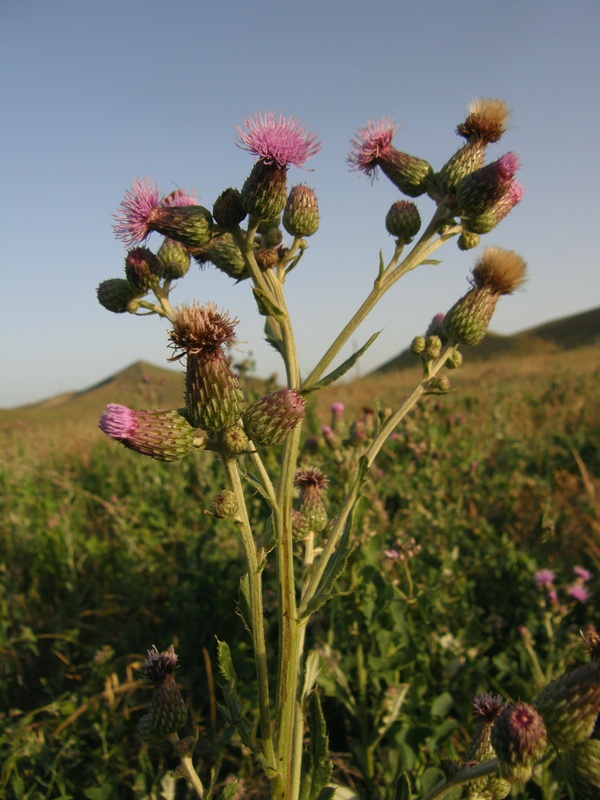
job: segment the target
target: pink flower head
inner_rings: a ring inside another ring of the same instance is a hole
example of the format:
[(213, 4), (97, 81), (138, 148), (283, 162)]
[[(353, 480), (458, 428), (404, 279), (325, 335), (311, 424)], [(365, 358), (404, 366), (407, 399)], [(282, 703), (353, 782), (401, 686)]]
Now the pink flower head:
[(388, 550), (384, 550), (384, 556), (389, 559), (392, 560), (396, 560), (398, 559), (400, 554), (399, 553), (395, 548), (392, 548)]
[(574, 566), (574, 572), (578, 578), (579, 578), (584, 582), (590, 581), (593, 576), (591, 572), (584, 568), (580, 566)]
[(351, 142), (352, 149), (347, 161), (351, 168), (357, 171), (361, 171), (373, 179), (376, 174), (376, 170), (382, 155), (393, 149), (392, 142), (400, 126), (394, 123), (392, 119), (385, 117), (377, 122), (369, 121), (366, 127), (360, 128)]
[(197, 192), (194, 188), (188, 193), (185, 188), (178, 188), (165, 197), (161, 204), (170, 207), (178, 207), (198, 205), (199, 201)]
[(125, 440), (132, 439), (138, 429), (138, 424), (135, 412), (129, 408), (120, 404), (110, 403), (107, 406), (99, 421), (99, 426), (102, 431), (110, 437), (116, 440)]
[(344, 403), (337, 401), (338, 402), (334, 402), (331, 406), (331, 410), (334, 415), (340, 415), (344, 413), (345, 407)]
[(159, 189), (155, 182), (149, 178), (137, 179), (132, 182), (131, 189), (126, 192), (118, 211), (115, 215), (116, 223), (113, 227), (116, 237), (124, 241), (128, 247), (136, 246), (145, 240), (151, 232), (149, 225), (153, 213), (161, 204), (163, 200)]
[(251, 152), (266, 164), (276, 164), (279, 168), (284, 168), (291, 164), (301, 168), (307, 160), (319, 152), (321, 145), (315, 133), (308, 133), (306, 127), (301, 124), (297, 118), (287, 118), (280, 114), (277, 120), (273, 112), (268, 112), (263, 115), (259, 114), (252, 118), (244, 118), (244, 124), (248, 130), (244, 130), (241, 126), (237, 126), (238, 136), (238, 146)]
[(534, 577), (536, 585), (539, 587), (547, 587), (552, 585), (555, 579), (555, 572), (549, 569), (543, 569), (536, 572)]
[(590, 592), (584, 587), (580, 585), (575, 584), (567, 588), (567, 594), (576, 600), (582, 603), (586, 603), (590, 597)]

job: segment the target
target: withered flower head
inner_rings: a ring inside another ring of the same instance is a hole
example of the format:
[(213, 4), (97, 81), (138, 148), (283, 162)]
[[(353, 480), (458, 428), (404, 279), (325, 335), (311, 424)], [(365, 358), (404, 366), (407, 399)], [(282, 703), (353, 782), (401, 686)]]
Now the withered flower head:
[(467, 139), (474, 139), (487, 142), (497, 142), (506, 130), (506, 123), (511, 111), (505, 100), (494, 98), (479, 98), (472, 101), (468, 106), (469, 114), (463, 123), (457, 125), (457, 133)]
[(329, 482), (327, 477), (316, 467), (313, 467), (299, 470), (296, 473), (294, 483), (302, 489), (306, 489), (313, 488), (321, 491), (325, 489)]
[(179, 308), (173, 323), (173, 328), (170, 332), (171, 347), (182, 352), (178, 352), (170, 360), (179, 359), (187, 353), (207, 357), (220, 351), (222, 346), (235, 341), (235, 327), (239, 322), (238, 318), (230, 319), (229, 315), (224, 309), (219, 312), (215, 303), (209, 302), (204, 305), (195, 302), (191, 305), (184, 305)]
[(473, 282), (475, 287), (481, 289), (488, 289), (491, 293), (501, 295), (511, 294), (525, 281), (526, 263), (522, 257), (515, 252), (496, 247), (489, 247), (484, 252), (473, 269)]
[(178, 657), (172, 644), (166, 651), (159, 652), (155, 645), (148, 651), (148, 655), (143, 664), (142, 671), (143, 675), (155, 684), (163, 683), (168, 675), (173, 674), (178, 665)]
[(476, 717), (489, 722), (493, 721), (498, 715), (504, 706), (505, 702), (501, 696), (497, 695), (493, 695), (490, 693), (484, 692), (475, 696), (473, 703), (474, 712)]

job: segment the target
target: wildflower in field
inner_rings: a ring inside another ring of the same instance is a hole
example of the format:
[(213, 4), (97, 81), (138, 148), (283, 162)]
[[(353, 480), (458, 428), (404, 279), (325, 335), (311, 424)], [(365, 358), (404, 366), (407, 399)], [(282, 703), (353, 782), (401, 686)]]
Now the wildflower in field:
[(588, 601), (590, 597), (590, 593), (583, 585), (575, 584), (567, 588), (567, 594), (579, 602), (584, 603)]
[(505, 705), (495, 721), (491, 733), (491, 743), (501, 763), (501, 774), (511, 782), (524, 783), (530, 779), (535, 765), (543, 756), (548, 748), (546, 727), (541, 715), (535, 707), (522, 701)]
[(580, 566), (575, 566), (573, 570), (577, 577), (581, 579), (581, 581), (586, 582), (590, 581), (594, 575), (590, 571)]
[(542, 569), (535, 573), (534, 579), (537, 586), (543, 588), (550, 588), (555, 580), (556, 576), (554, 571), (549, 569)]
[(178, 207), (198, 205), (199, 201), (197, 192), (194, 188), (189, 192), (183, 187), (175, 190), (168, 195), (163, 200), (162, 205), (172, 207)]
[(134, 246), (145, 240), (151, 232), (150, 221), (153, 213), (161, 204), (163, 197), (156, 183), (148, 177), (147, 178), (134, 180), (130, 190), (127, 191), (116, 215), (116, 223), (113, 227), (117, 238), (122, 239), (128, 247)]
[(235, 342), (235, 327), (239, 320), (230, 318), (226, 310), (218, 311), (216, 304), (210, 302), (203, 305), (196, 303), (184, 305), (177, 310), (169, 336), (175, 353), (170, 360), (177, 360), (186, 357), (186, 411), (192, 425), (207, 431), (220, 431), (233, 426), (241, 416), (245, 403), (239, 382), (233, 371), (223, 346)]
[(306, 161), (318, 153), (321, 148), (321, 144), (317, 139), (317, 133), (308, 133), (306, 127), (296, 118), (287, 118), (280, 114), (277, 120), (273, 112), (268, 112), (264, 115), (259, 114), (254, 117), (244, 118), (245, 131), (241, 126), (237, 126), (238, 136), (238, 145), (257, 156), (259, 160), (266, 164), (275, 164), (282, 168), (292, 164), (298, 167), (303, 167)]
[(358, 130), (351, 142), (351, 151), (347, 159), (351, 169), (362, 172), (373, 180), (376, 175), (378, 166), (402, 193), (412, 197), (418, 197), (426, 191), (428, 182), (433, 174), (433, 169), (427, 161), (397, 150), (391, 143), (400, 127), (389, 118), (385, 117), (377, 122), (369, 121), (366, 126)]
[[(491, 733), (494, 721), (503, 709), (505, 702), (502, 697), (493, 695), (489, 693), (481, 693), (474, 698), (473, 705), (477, 725), (465, 757), (464, 766), (471, 766), (488, 761), (495, 757), (496, 753), (491, 743)], [(479, 779), (468, 784), (470, 792), (475, 796), (494, 798), (506, 797), (510, 789), (510, 785), (506, 779), (493, 775)]]
[(276, 117), (272, 111), (266, 114), (244, 119), (245, 130), (238, 125), (238, 145), (258, 157), (256, 164), (242, 187), (241, 200), (244, 211), (257, 219), (269, 220), (277, 217), (285, 209), (287, 198), (287, 169), (290, 164), (300, 167), (304, 166), (307, 160), (319, 152), (321, 145), (315, 133), (310, 134), (297, 118)]
[(502, 295), (512, 294), (525, 280), (526, 263), (517, 253), (496, 247), (489, 247), (484, 252), (473, 270), (472, 276), (473, 288), (456, 303), (445, 316), (443, 326), (445, 334), (456, 343), (471, 346), (481, 342), (486, 333), (498, 300)]
[(177, 666), (178, 658), (172, 645), (167, 651), (159, 652), (155, 646), (150, 650), (142, 668), (142, 674), (154, 684), (154, 690), (150, 712), (140, 720), (138, 727), (139, 732), (144, 741), (151, 743), (156, 743), (168, 738), (171, 734), (176, 733), (183, 727), (187, 718), (187, 709), (174, 678), (174, 672)]
[(259, 447), (267, 447), (274, 446), (282, 442), (303, 419), (305, 412), (305, 403), (300, 393), (293, 389), (284, 389), (269, 394), (261, 398), (246, 409), (243, 416), (244, 427), (253, 444)]
[(459, 124), (456, 129), (458, 134), (468, 140), (477, 140), (485, 142), (497, 142), (506, 130), (506, 124), (511, 111), (508, 105), (504, 100), (496, 98), (476, 98), (468, 106), (469, 114), (463, 123)]
[(178, 410), (133, 410), (120, 404), (110, 403), (99, 420), (99, 428), (111, 438), (120, 442), (129, 449), (162, 461), (177, 461), (190, 453), (193, 447), (195, 436), (194, 430), (184, 416)]

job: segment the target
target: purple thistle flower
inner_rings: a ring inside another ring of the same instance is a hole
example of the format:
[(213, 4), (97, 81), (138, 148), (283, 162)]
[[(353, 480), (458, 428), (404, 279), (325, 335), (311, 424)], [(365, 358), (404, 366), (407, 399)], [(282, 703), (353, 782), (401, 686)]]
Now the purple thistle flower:
[(566, 593), (574, 599), (582, 603), (586, 603), (590, 597), (590, 592), (584, 587), (580, 585), (576, 584), (567, 588)]
[(161, 205), (171, 207), (178, 207), (198, 205), (199, 201), (197, 192), (194, 188), (189, 192), (184, 188), (178, 188), (165, 197), (161, 204)]
[(99, 424), (100, 429), (111, 438), (117, 440), (128, 440), (133, 438), (138, 428), (138, 423), (136, 417), (136, 413), (131, 409), (125, 406), (114, 403), (109, 403), (106, 408), (100, 419)]
[(371, 121), (364, 127), (358, 130), (351, 142), (352, 150), (346, 161), (353, 170), (361, 171), (373, 180), (382, 155), (393, 150), (392, 142), (400, 127), (390, 118), (385, 117), (377, 122)]
[(284, 168), (291, 164), (301, 168), (307, 160), (318, 153), (321, 148), (321, 144), (317, 139), (317, 133), (309, 134), (305, 126), (301, 124), (297, 118), (287, 118), (280, 114), (277, 120), (273, 111), (268, 113), (244, 118), (244, 124), (248, 130), (244, 130), (241, 126), (237, 126), (238, 136), (238, 146), (256, 155), (258, 159), (268, 165), (275, 164), (280, 168)]
[(579, 578), (584, 582), (590, 581), (593, 576), (591, 572), (584, 568), (580, 566), (575, 566), (573, 571), (577, 576)]
[(552, 585), (556, 577), (555, 572), (549, 569), (542, 569), (535, 573), (534, 579), (537, 586), (540, 587), (546, 587)]
[(344, 403), (340, 401), (339, 401), (332, 403), (331, 408), (331, 409), (334, 415), (340, 415), (344, 413), (345, 407)]
[(116, 237), (124, 241), (128, 247), (136, 246), (146, 239), (151, 231), (149, 224), (152, 214), (161, 204), (163, 200), (158, 185), (150, 177), (134, 180), (130, 190), (126, 191), (124, 198), (119, 207), (118, 211), (115, 215), (116, 223), (113, 227)]

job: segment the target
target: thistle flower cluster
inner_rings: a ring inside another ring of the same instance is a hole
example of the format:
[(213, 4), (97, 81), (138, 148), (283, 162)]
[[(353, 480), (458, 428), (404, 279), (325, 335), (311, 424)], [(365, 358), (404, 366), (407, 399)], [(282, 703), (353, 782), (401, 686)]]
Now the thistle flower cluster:
[[(392, 143), (400, 127), (386, 116), (377, 122), (371, 121), (358, 131), (352, 142), (348, 162), (352, 168), (374, 179), (380, 169), (404, 195), (415, 198), (427, 193), (440, 207), (447, 210), (449, 217), (459, 216), (462, 229), (457, 245), (462, 249), (471, 249), (479, 244), (480, 235), (490, 232), (523, 199), (524, 189), (514, 178), (521, 164), (516, 154), (508, 153), (486, 166), (484, 162), (488, 144), (497, 142), (504, 133), (510, 110), (504, 101), (496, 99), (477, 99), (470, 104), (468, 117), (457, 128), (457, 133), (466, 139), (465, 145), (456, 152), (438, 172), (424, 159), (397, 150)], [(411, 201), (401, 201), (403, 205), (393, 204), (386, 219), (386, 229), (401, 243), (410, 241), (420, 228), (420, 219), (417, 207)]]

